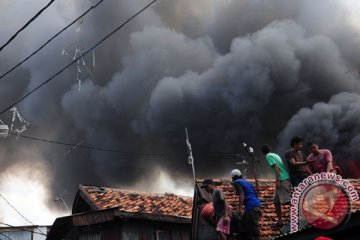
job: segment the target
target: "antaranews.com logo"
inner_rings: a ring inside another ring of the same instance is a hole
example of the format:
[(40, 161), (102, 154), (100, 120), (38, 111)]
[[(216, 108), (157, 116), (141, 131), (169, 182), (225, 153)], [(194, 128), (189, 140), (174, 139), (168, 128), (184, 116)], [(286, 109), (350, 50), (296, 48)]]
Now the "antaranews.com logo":
[(292, 233), (297, 231), (307, 224), (320, 229), (330, 229), (345, 223), (350, 217), (351, 213), (352, 201), (355, 201), (359, 199), (357, 191), (348, 180), (342, 179), (342, 177), (333, 173), (327, 173), (323, 172), (312, 175), (303, 180), (294, 190), (291, 201), (290, 224), (290, 232)]

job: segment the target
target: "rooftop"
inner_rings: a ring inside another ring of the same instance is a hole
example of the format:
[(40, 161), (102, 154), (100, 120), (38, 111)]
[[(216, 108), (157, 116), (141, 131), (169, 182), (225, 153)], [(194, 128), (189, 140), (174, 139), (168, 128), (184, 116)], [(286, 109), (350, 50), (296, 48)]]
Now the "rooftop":
[[(116, 209), (118, 213), (125, 214), (129, 213), (134, 214), (143, 214), (155, 216), (163, 216), (169, 218), (176, 219), (190, 221), (192, 214), (193, 201), (191, 197), (180, 196), (170, 193), (159, 194), (151, 193), (138, 192), (121, 189), (84, 185), (79, 185), (79, 194), (81, 197), (92, 210), (97, 210)], [(262, 217), (260, 221), (261, 239), (270, 239), (281, 235), (280, 231), (271, 227), (271, 224), (276, 223), (276, 216), (273, 201), (273, 196), (275, 188), (274, 181), (269, 179), (259, 179), (259, 195), (262, 201)], [(238, 198), (235, 194), (232, 184), (230, 180), (214, 179), (215, 185), (225, 193), (227, 200), (234, 210), (238, 210)], [(283, 207), (283, 220), (289, 222), (289, 206)], [(360, 192), (360, 180), (351, 179), (350, 181), (357, 191)], [(354, 212), (360, 210), (360, 200), (353, 202), (352, 209)], [(208, 201), (212, 201), (206, 193), (202, 194)], [(202, 180), (197, 180), (198, 189), (203, 193), (199, 187)], [(86, 211), (76, 211), (72, 213), (86, 212)], [(74, 209), (78, 203), (75, 201)], [(254, 182), (252, 179), (248, 181)]]
[[(258, 182), (259, 188), (259, 192), (258, 194), (261, 199), (262, 207), (262, 216), (260, 220), (261, 239), (267, 239), (282, 235), (280, 231), (272, 228), (271, 224), (275, 224), (277, 219), (273, 202), (273, 196), (275, 188), (275, 184), (274, 180), (266, 179), (259, 179)], [(218, 188), (222, 190), (226, 196), (227, 201), (232, 207), (236, 212), (238, 208), (238, 198), (235, 194), (231, 181), (227, 180), (217, 179), (213, 179)], [(285, 222), (289, 222), (290, 216), (290, 206), (284, 206), (282, 211), (283, 215), (283, 219)], [(360, 180), (351, 179), (350, 182), (360, 194)], [(353, 202), (352, 209), (353, 212), (360, 210), (360, 200), (356, 200), (358, 201)], [(198, 188), (202, 180), (198, 180), (197, 182)], [(254, 180), (248, 179), (250, 182), (254, 183)], [(207, 198), (206, 194), (203, 195)]]
[(92, 186), (86, 186), (80, 185), (79, 190), (83, 192), (96, 210), (100, 210), (112, 208), (117, 208), (120, 212), (137, 213), (143, 213), (169, 216), (185, 218), (191, 218), (192, 210), (192, 197), (180, 196), (170, 193), (159, 194), (149, 193), (144, 193), (120, 189)]

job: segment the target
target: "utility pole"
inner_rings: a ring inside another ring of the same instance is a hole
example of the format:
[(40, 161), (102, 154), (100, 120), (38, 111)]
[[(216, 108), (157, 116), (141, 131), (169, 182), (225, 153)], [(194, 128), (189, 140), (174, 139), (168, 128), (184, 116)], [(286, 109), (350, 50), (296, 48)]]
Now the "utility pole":
[(192, 169), (194, 182), (196, 185), (196, 178), (194, 164), (194, 160), (192, 152), (192, 150), (189, 137), (188, 134), (187, 128), (185, 128), (186, 138), (186, 142), (188, 149), (188, 162), (191, 166), (192, 164)]
[(252, 147), (247, 146), (247, 145), (244, 141), (243, 146), (244, 148), (249, 155), (251, 159), (253, 167), (254, 176), (255, 182), (255, 186), (257, 193), (259, 193), (259, 189), (257, 175), (255, 159), (254, 155), (254, 151)]
[(63, 196), (59, 197), (55, 197), (54, 201), (59, 202), (61, 202), (66, 208), (69, 213), (70, 211), (70, 210), (67, 205), (65, 201)]

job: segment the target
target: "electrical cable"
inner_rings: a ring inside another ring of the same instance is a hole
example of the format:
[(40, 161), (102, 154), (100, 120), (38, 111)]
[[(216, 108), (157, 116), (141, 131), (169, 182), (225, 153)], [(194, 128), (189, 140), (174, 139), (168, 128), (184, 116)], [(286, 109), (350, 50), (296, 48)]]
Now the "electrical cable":
[[(136, 155), (153, 157), (157, 156), (162, 157), (179, 157), (179, 155), (162, 153), (145, 153), (135, 152), (121, 151), (113, 149), (106, 148), (89, 145), (85, 145), (69, 143), (65, 142), (50, 140), (30, 136), (21, 134), (20, 135), (16, 133), (9, 133), (12, 135), (22, 138), (30, 140), (38, 141), (55, 144), (73, 147), (81, 148), (99, 151), (110, 152), (126, 155)], [(216, 157), (238, 157), (241, 156), (237, 153), (225, 153), (221, 152), (213, 153), (195, 152), (194, 154), (199, 156)]]
[(13, 240), (11, 238), (4, 234), (0, 232), (0, 235), (4, 236), (5, 237), (7, 238), (5, 239)]
[(56, 73), (45, 81), (33, 89), (16, 101), (6, 108), (0, 112), (0, 116), (1, 115), (13, 107), (17, 104), (25, 99), (33, 93), (55, 78), (55, 77), (59, 75), (65, 70), (80, 59), (87, 55), (90, 52), (103, 42), (123, 27), (133, 19), (157, 1), (158, 0), (153, 0), (135, 14), (129, 18), (123, 23), (108, 34), (104, 37), (92, 47), (87, 50), (82, 54), (78, 57), (68, 64), (66, 65)]
[[(15, 226), (1, 222), (0, 223), (0, 224), (13, 228), (21, 230), (28, 232), (29, 232), (37, 234), (46, 236), (46, 234), (44, 233), (37, 232), (29, 230), (25, 228), (17, 226)], [(33, 225), (31, 226), (35, 227), (38, 225)]]
[[(0, 197), (3, 198), (4, 201), (16, 212), (24, 219), (28, 222), (32, 224), (34, 226), (36, 225), (28, 219), (15, 208), (0, 192)], [(39, 231), (42, 233), (40, 230)]]
[(10, 38), (4, 45), (0, 47), (0, 52), (2, 51), (4, 47), (5, 47), (12, 41), (13, 41), (14, 38), (23, 30), (32, 22), (45, 10), (56, 0), (52, 0), (43, 8), (34, 16), (20, 29), (11, 37)]
[(59, 35), (83, 17), (92, 10), (96, 8), (99, 4), (103, 2), (105, 0), (100, 0), (99, 2), (92, 6), (86, 11), (81, 15), (74, 20), (60, 31), (48, 40), (41, 46), (27, 57), (21, 61), (13, 67), (6, 72), (0, 76), (0, 80), (1, 79), (10, 73), (25, 62), (37, 53), (48, 44), (53, 40)]
[(29, 136), (23, 135), (22, 134), (20, 135), (13, 133), (11, 133), (11, 134), (22, 138), (50, 143), (61, 145), (69, 146), (88, 149), (100, 151), (117, 153), (125, 155), (133, 155), (152, 156), (172, 157), (178, 157), (178, 155), (174, 155), (159, 153), (146, 153), (132, 152), (122, 151), (93, 146), (77, 144), (68, 143), (50, 140), (43, 139)]

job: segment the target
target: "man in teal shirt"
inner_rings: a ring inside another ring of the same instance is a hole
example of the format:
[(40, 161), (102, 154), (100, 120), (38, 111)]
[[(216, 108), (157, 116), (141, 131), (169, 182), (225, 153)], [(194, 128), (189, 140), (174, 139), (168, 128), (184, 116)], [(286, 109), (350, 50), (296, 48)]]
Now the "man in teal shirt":
[(268, 144), (264, 144), (261, 149), (263, 153), (266, 157), (267, 162), (274, 172), (276, 177), (276, 186), (274, 196), (274, 202), (276, 213), (278, 218), (278, 222), (273, 227), (283, 227), (282, 216), (281, 205), (289, 204), (291, 200), (291, 185), (288, 172), (285, 167), (279, 155), (271, 152), (271, 148)]

